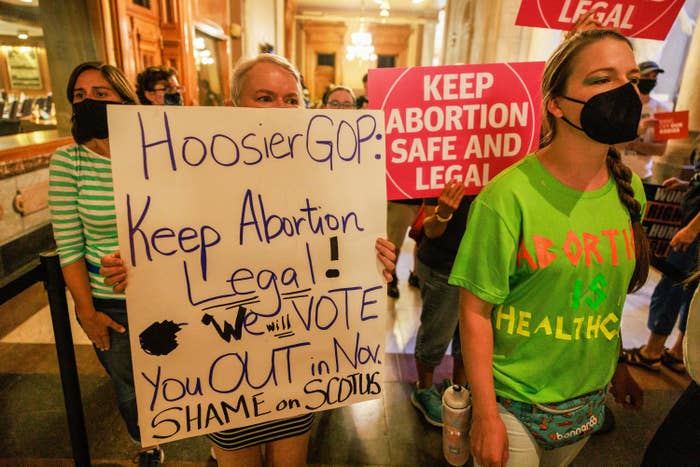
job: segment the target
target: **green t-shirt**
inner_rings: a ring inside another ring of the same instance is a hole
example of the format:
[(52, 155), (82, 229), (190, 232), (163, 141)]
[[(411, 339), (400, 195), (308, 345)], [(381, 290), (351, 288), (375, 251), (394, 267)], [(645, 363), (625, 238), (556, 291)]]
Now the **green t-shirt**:
[[(604, 387), (610, 380), (615, 369), (620, 342), (620, 318), (629, 283), (635, 266), (633, 238), (628, 211), (619, 199), (614, 178), (599, 190), (583, 192), (569, 188), (553, 177), (532, 153), (496, 177), (480, 194), (472, 205), (467, 226), (448, 283), (468, 289), (482, 300), (495, 304), (492, 314), (494, 337), (493, 369), (496, 393), (501, 396), (529, 403), (558, 402)], [(643, 186), (635, 174), (632, 183), (637, 201), (645, 205)]]

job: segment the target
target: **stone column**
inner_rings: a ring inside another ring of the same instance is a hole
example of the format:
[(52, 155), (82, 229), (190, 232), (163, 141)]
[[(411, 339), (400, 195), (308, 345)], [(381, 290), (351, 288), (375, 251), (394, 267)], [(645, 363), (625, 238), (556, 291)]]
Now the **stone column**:
[(60, 2), (48, 1), (41, 1), (39, 9), (51, 79), (51, 85), (55, 104), (58, 130), (61, 135), (69, 136), (70, 132), (72, 108), (66, 97), (66, 84), (73, 69), (82, 62), (100, 60), (104, 57), (98, 57), (95, 37), (90, 19), (86, 0), (64, 0)]
[(696, 138), (700, 137), (700, 12), (696, 20), (696, 25), (686, 59), (685, 67), (683, 73), (676, 107), (676, 111), (689, 110), (689, 138), (678, 140), (670, 140), (664, 156), (656, 160), (653, 169), (654, 182), (659, 182), (671, 176), (683, 177), (687, 179), (692, 172), (692, 167), (689, 167), (689, 156)]
[(442, 54), (442, 64), (448, 65), (462, 63), (473, 63), (470, 59), (469, 49), (471, 46), (473, 30), (473, 14), (474, 6), (473, 2), (468, 0), (464, 2), (448, 2), (445, 18), (444, 40)]
[(422, 45), (420, 53), (420, 62), (415, 64), (422, 66), (431, 66), (435, 48), (436, 23), (428, 22), (422, 25), (422, 36)]

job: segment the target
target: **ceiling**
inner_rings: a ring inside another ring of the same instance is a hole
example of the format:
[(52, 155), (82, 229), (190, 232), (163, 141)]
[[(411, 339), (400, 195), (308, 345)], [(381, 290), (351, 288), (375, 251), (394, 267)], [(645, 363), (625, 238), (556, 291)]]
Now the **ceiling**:
[[(383, 0), (389, 4), (389, 17), (380, 17), (380, 1), (374, 0), (344, 0), (340, 2), (336, 0), (297, 0), (297, 16), (303, 19), (312, 19), (316, 21), (335, 21), (364, 19), (369, 22), (408, 23), (427, 20), (434, 21), (439, 10), (445, 6), (447, 0), (422, 0), (417, 3), (413, 0)], [(38, 8), (39, 0), (32, 0), (28, 2), (24, 0), (0, 0), (0, 9), (11, 14), (11, 18), (0, 19), (0, 35), (16, 36), (20, 29), (28, 32), (31, 37), (43, 36), (41, 28), (36, 25), (32, 26), (31, 22), (33, 18), (38, 19)]]
[(0, 20), (0, 35), (5, 35), (16, 36), (19, 30), (27, 31), (30, 37), (35, 37), (43, 35), (43, 31), (41, 28), (21, 25), (19, 25), (2, 20)]
[[(405, 11), (412, 11), (416, 12), (425, 9), (437, 9), (443, 7), (446, 0), (424, 0), (416, 2), (412, 0), (384, 0), (390, 4), (390, 10)], [(373, 11), (379, 14), (380, 5), (381, 1), (371, 0), (344, 0), (342, 3), (344, 9), (353, 10), (360, 10), (364, 7), (367, 12)], [(331, 10), (338, 9), (338, 0), (297, 0), (297, 5), (298, 9), (307, 8), (315, 8)]]
[[(363, 18), (368, 21), (375, 22), (401, 23), (414, 22), (422, 19), (435, 20), (440, 9), (444, 8), (447, 0), (383, 0), (344, 0), (340, 2), (336, 0), (297, 0), (297, 18), (310, 19), (322, 21), (336, 21), (346, 19), (354, 19)], [(380, 3), (389, 3), (389, 17), (380, 17)]]
[(43, 31), (39, 25), (38, 14), (39, 16), (38, 4), (38, 0), (31, 0), (30, 2), (22, 0), (0, 0), (0, 9), (3, 13), (0, 22), (0, 35), (5, 35), (16, 36), (19, 30), (25, 31), (31, 36), (35, 37), (43, 35)]
[(13, 5), (34, 6), (38, 6), (38, 0), (1, 0), (0, 3), (4, 3)]

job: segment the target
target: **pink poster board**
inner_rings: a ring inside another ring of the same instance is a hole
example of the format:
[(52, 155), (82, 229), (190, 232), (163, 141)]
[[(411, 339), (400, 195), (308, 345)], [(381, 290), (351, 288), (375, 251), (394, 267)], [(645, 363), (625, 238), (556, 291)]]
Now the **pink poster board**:
[(613, 1), (567, 0), (560, 1), (546, 0), (522, 0), (521, 6), (516, 19), (516, 25), (571, 31), (573, 25), (579, 17), (592, 10), (596, 11), (596, 19), (601, 22), (604, 27), (615, 29), (624, 35), (629, 37), (661, 40), (665, 39), (683, 4), (684, 0), (623, 0)]
[(424, 198), (438, 196), (447, 181), (456, 177), (464, 183), (466, 194), (475, 194), (498, 173), (537, 148), (539, 138), (541, 94), (539, 88), (544, 64), (540, 62), (513, 63), (374, 69), (369, 71), (369, 94), (370, 108), (384, 110), (387, 165), (387, 199)]

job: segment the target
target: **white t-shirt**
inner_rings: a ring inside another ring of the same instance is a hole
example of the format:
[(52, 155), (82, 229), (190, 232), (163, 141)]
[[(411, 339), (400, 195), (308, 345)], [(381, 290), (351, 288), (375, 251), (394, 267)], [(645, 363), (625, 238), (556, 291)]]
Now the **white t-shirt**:
[[(626, 165), (643, 180), (652, 175), (652, 159), (654, 155), (660, 156), (661, 154), (643, 155), (629, 149), (625, 149), (622, 153), (622, 162)], [(652, 98), (650, 98), (649, 102), (643, 105), (641, 119), (652, 117), (657, 113), (662, 112), (667, 112), (672, 111), (667, 105)], [(641, 142), (654, 142), (654, 134), (653, 127), (649, 127), (645, 131), (637, 140)]]

